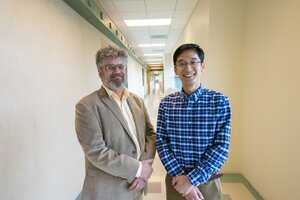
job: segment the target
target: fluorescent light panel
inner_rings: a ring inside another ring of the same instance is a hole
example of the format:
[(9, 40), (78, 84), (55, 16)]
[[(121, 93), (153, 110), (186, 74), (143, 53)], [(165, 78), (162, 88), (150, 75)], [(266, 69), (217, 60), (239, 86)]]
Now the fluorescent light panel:
[(128, 26), (155, 26), (170, 25), (171, 23), (171, 18), (166, 18), (168, 19), (148, 19), (132, 20), (124, 20), (125, 24)]
[(156, 62), (154, 63), (148, 63), (148, 65), (159, 66), (163, 63)]
[(149, 64), (158, 64), (163, 63), (158, 61), (152, 61), (154, 62), (149, 62)]
[(162, 61), (161, 57), (160, 59), (147, 59), (146, 61), (150, 62), (149, 61), (151, 62), (154, 61)]
[(140, 44), (137, 46), (142, 47), (162, 47), (166, 45), (163, 43), (159, 43), (157, 44)]
[(163, 56), (163, 54), (144, 54), (145, 57), (154, 56)]

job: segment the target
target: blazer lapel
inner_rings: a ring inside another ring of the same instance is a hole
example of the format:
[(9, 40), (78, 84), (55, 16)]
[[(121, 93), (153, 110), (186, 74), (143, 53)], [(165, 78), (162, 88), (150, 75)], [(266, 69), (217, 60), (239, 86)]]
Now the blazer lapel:
[(103, 87), (102, 86), (98, 93), (101, 101), (110, 109), (115, 116), (120, 122), (130, 137), (131, 137), (131, 135), (128, 127), (127, 122), (124, 117), (119, 107), (116, 102), (109, 97), (107, 93)]

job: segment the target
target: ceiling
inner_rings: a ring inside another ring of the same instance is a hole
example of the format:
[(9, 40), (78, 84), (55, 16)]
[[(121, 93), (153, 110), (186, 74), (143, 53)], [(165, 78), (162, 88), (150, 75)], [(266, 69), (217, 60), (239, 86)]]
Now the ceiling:
[[(171, 53), (177, 41), (190, 17), (194, 9), (198, 2), (198, 0), (96, 0), (105, 11), (108, 14), (112, 21), (122, 33), (130, 44), (135, 50), (141, 59), (146, 63), (150, 65), (153, 64), (162, 64), (162, 56), (144, 56), (144, 54), (158, 54)], [(164, 19), (167, 18), (172, 18), (171, 25), (155, 26), (129, 27), (125, 24), (124, 20), (145, 19)], [(157, 44), (162, 42), (166, 45), (159, 47), (139, 47), (138, 44)], [(157, 61), (147, 61), (154, 58)]]

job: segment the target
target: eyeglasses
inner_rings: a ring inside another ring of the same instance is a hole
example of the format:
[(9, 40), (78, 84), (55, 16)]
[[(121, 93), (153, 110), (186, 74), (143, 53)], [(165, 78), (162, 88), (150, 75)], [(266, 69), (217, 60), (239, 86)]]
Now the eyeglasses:
[(108, 71), (114, 71), (118, 68), (120, 71), (124, 71), (127, 67), (126, 65), (122, 64), (115, 64), (117, 65), (112, 64), (108, 64), (103, 67)]
[(201, 61), (193, 61), (187, 62), (181, 61), (183, 62), (178, 62), (175, 66), (182, 69), (183, 68), (188, 65), (192, 67), (197, 67)]

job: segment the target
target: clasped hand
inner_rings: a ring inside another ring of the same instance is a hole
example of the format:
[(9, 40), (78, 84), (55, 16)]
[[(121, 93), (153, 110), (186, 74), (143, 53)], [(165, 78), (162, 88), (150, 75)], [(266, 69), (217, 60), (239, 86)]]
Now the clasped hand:
[(198, 188), (192, 185), (188, 177), (184, 175), (179, 175), (181, 176), (174, 177), (172, 181), (172, 184), (176, 191), (180, 193), (186, 200), (203, 200), (204, 198), (202, 194)]
[(146, 183), (146, 181), (145, 181), (141, 178), (137, 177), (139, 178), (135, 178), (131, 184), (130, 183), (129, 190), (141, 190), (145, 187)]
[(141, 161), (142, 167), (142, 169), (140, 177), (136, 177), (130, 185), (129, 188), (129, 190), (142, 190), (145, 186), (153, 171), (152, 165), (153, 159), (147, 159), (149, 160), (145, 160)]

